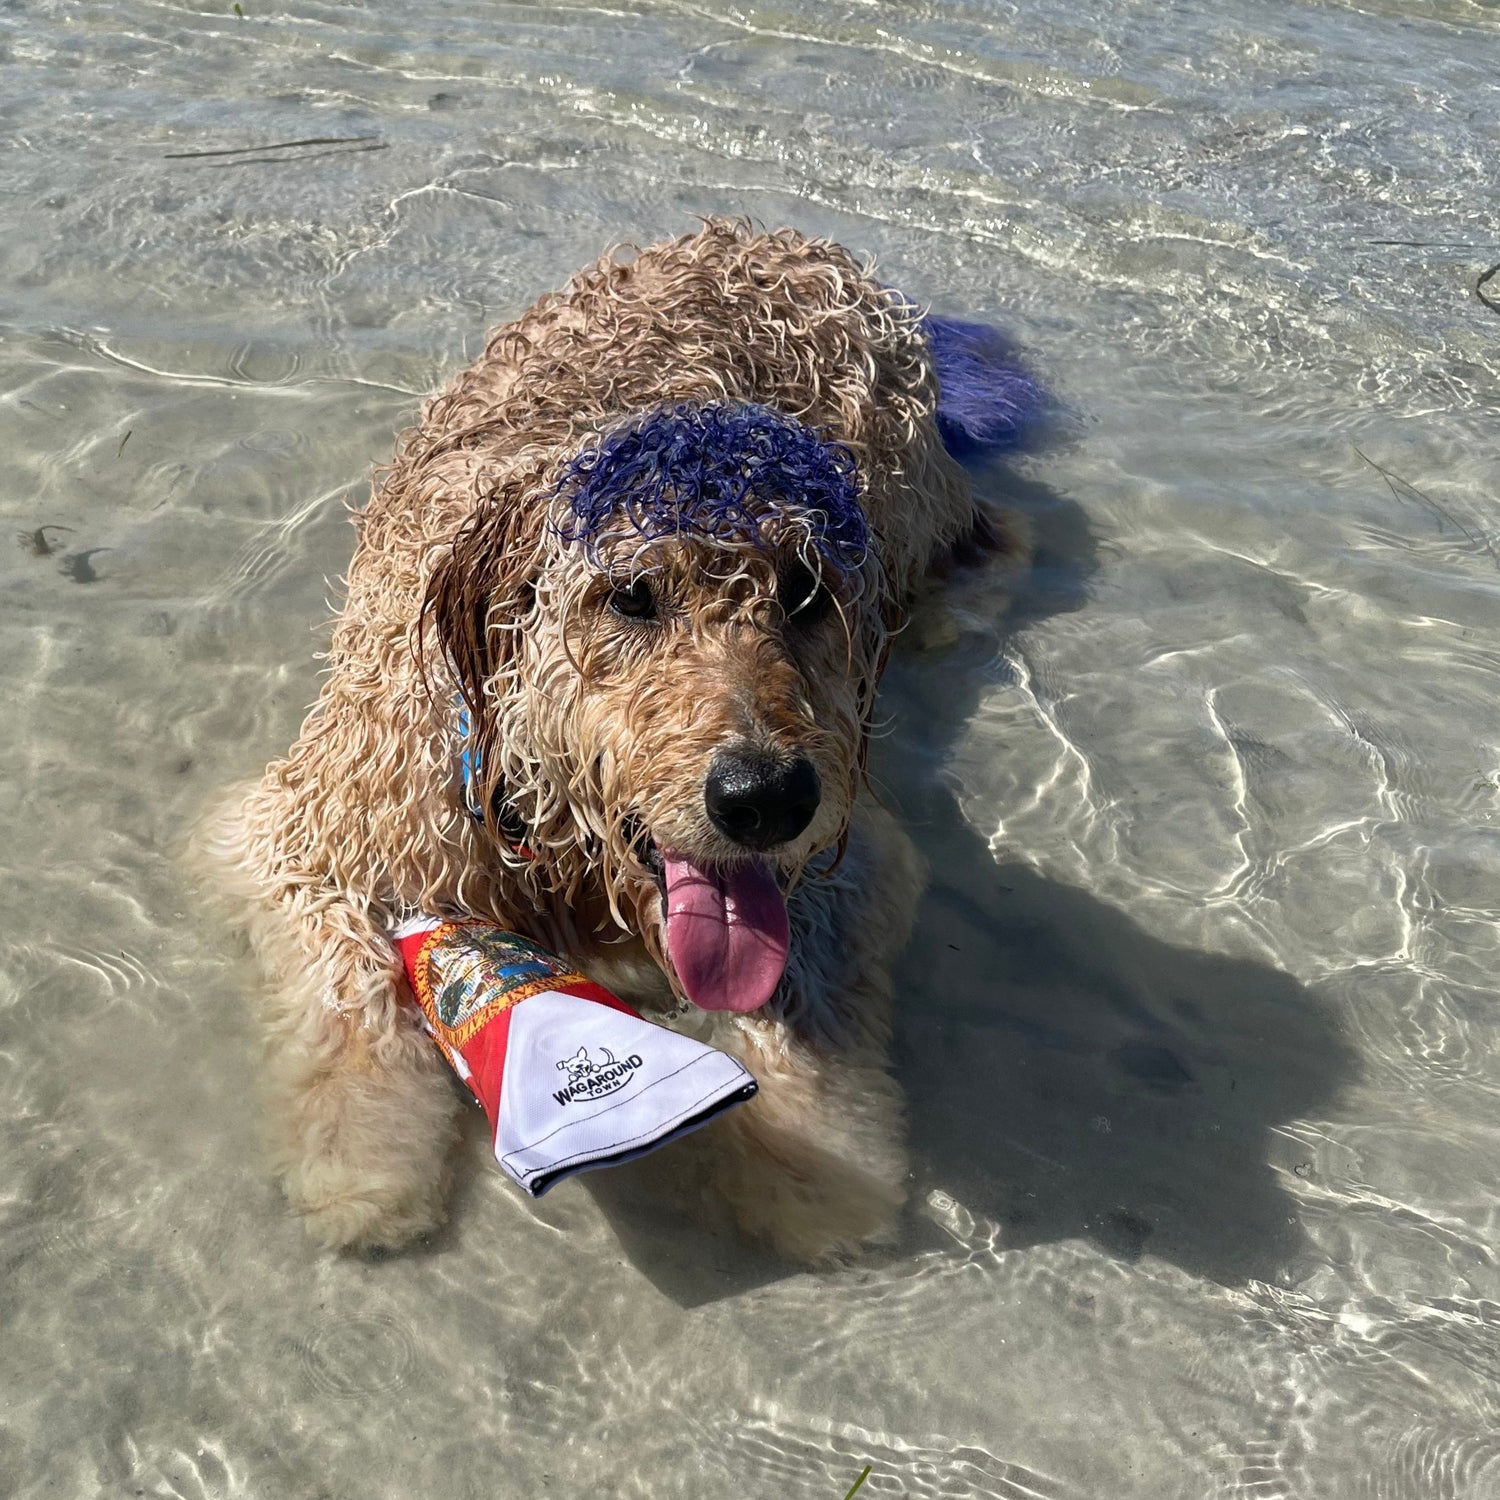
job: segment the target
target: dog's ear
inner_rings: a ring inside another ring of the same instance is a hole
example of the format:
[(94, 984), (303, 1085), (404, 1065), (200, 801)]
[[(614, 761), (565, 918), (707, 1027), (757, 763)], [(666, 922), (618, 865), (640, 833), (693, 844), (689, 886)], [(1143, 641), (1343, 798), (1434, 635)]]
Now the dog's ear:
[(506, 665), (502, 658), (511, 629), (530, 609), (535, 587), (535, 538), (518, 535), (516, 507), (499, 496), (490, 496), (471, 513), (433, 569), (422, 608), (420, 650), (429, 675), (439, 656), (453, 674), (472, 716), (478, 713), (485, 683)]
[(418, 634), (420, 664), (430, 692), (458, 690), (468, 714), (470, 763), (477, 769), (475, 798), (493, 835), (508, 836), (499, 819), (504, 806), (497, 700), (509, 698), (516, 682), (520, 637), (532, 612), (543, 537), (542, 506), (531, 505), (508, 484), (487, 495), (470, 514), (430, 573), (423, 603)]

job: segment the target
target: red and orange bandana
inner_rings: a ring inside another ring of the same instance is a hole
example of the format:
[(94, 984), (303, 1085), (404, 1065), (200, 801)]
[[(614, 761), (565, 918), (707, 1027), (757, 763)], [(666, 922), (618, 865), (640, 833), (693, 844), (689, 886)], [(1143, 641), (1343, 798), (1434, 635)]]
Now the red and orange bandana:
[(756, 1082), (740, 1063), (724, 1053), (646, 1020), (605, 989), (526, 938), (478, 920), (445, 921), (424, 916), (402, 924), (392, 934), (426, 1030), (484, 1109), (491, 1126), (495, 1156), (509, 1176), (534, 1197), (575, 1172), (616, 1164), (653, 1150), (755, 1095)]

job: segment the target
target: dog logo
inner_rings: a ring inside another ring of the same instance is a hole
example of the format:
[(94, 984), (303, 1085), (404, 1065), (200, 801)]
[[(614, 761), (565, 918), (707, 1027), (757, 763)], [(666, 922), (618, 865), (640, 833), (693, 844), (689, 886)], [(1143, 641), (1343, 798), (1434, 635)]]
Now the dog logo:
[[(569, 1084), (578, 1083), (599, 1070), (600, 1066), (589, 1058), (586, 1047), (580, 1047), (578, 1053), (572, 1058), (559, 1061), (556, 1065), (557, 1069), (567, 1071)], [(610, 1064), (614, 1062), (613, 1054), (604, 1048)]]
[(559, 1105), (595, 1100), (617, 1092), (628, 1084), (635, 1071), (643, 1065), (643, 1059), (637, 1054), (631, 1054), (623, 1059), (617, 1059), (609, 1048), (601, 1048), (606, 1061), (599, 1062), (590, 1057), (586, 1046), (581, 1046), (574, 1056), (557, 1061), (556, 1069), (567, 1073), (567, 1086), (552, 1093)]

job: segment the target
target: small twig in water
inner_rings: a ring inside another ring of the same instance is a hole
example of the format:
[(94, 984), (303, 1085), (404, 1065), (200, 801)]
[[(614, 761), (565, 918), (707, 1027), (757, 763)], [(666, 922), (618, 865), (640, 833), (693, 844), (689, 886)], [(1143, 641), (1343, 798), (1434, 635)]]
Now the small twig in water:
[(1353, 445), (1357, 455), (1384, 478), (1393, 496), (1398, 502), (1412, 496), (1441, 522), (1445, 521), (1459, 531), (1474, 547), (1485, 551), (1500, 568), (1500, 556), (1487, 536), (1477, 535), (1447, 509), (1408, 481), (1372, 459), (1357, 446)]
[(1476, 296), (1490, 310), (1500, 316), (1500, 303), (1484, 291), (1486, 284), (1494, 278), (1500, 271), (1500, 261), (1486, 269), (1478, 278), (1474, 288)]
[(48, 538), (47, 532), (61, 532), (72, 533), (74, 528), (54, 523), (47, 523), (33, 530), (20, 532), (17, 537), (18, 543), (36, 557), (48, 557), (61, 549), (62, 543), (54, 543)]
[(355, 144), (379, 140), (376, 135), (361, 135), (346, 137), (327, 137), (305, 138), (253, 146), (165, 153), (162, 159), (188, 159), (240, 155), (257, 152), (280, 150), (309, 146)]
[(371, 144), (348, 147), (339, 147), (324, 151), (312, 152), (301, 152), (289, 155), (273, 156), (241, 156), (230, 160), (214, 161), (206, 164), (209, 169), (225, 169), (252, 164), (302, 162), (325, 156), (379, 151), (389, 149), (389, 142), (376, 142)]
[(1369, 239), (1366, 243), (1379, 246), (1390, 246), (1412, 248), (1437, 248), (1471, 250), (1482, 248), (1496, 248), (1492, 246), (1477, 247), (1468, 241), (1434, 241), (1399, 239)]
[(853, 1485), (846, 1493), (844, 1500), (850, 1500), (864, 1484), (872, 1472), (872, 1465), (867, 1465), (858, 1477)]
[(125, 446), (132, 434), (133, 429), (126, 431), (117, 450), (117, 458), (122, 455)]

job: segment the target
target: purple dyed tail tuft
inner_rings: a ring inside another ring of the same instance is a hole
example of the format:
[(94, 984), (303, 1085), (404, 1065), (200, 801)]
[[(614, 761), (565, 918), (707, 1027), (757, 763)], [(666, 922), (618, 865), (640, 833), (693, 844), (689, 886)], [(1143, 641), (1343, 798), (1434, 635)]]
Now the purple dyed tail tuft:
[(945, 447), (958, 459), (990, 455), (1018, 447), (1047, 410), (1049, 400), (1040, 384), (1026, 371), (1007, 336), (989, 325), (928, 316), (923, 321), (939, 384), (937, 422)]

